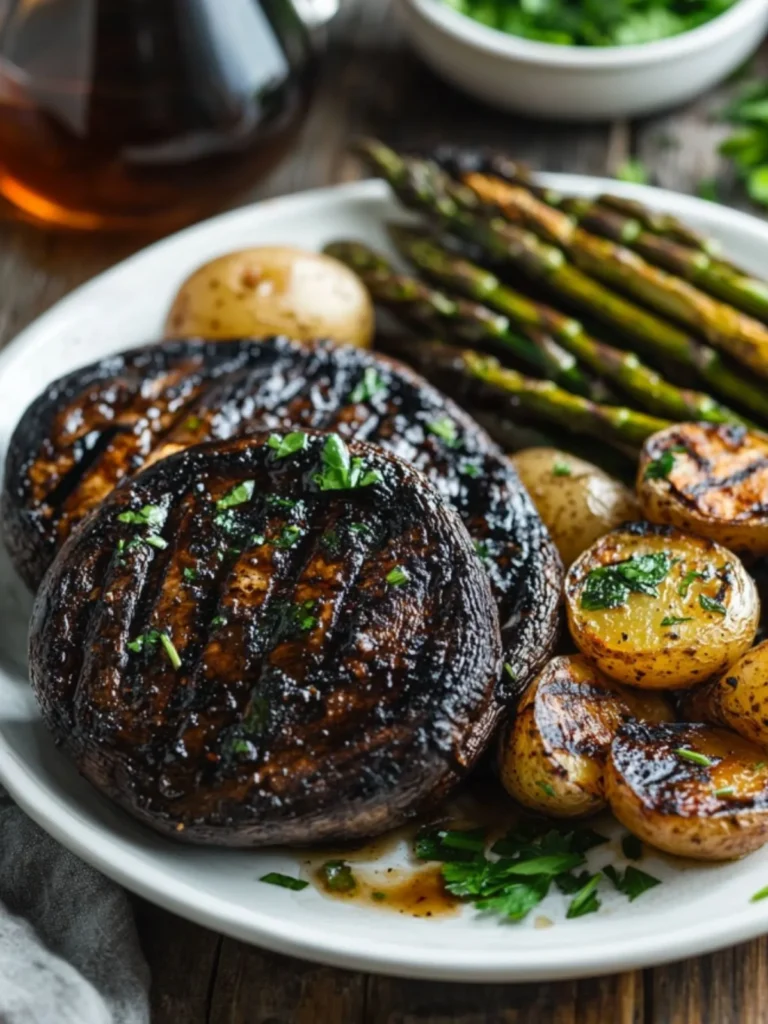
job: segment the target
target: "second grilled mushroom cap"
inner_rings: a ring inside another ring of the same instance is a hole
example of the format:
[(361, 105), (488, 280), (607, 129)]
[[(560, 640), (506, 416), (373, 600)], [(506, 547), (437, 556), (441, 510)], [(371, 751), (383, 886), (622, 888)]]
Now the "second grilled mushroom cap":
[(236, 846), (339, 840), (372, 835), (396, 825), (442, 795), (467, 772), (485, 747), (500, 716), (494, 690), (500, 667), (499, 623), (490, 585), (459, 517), (422, 475), (397, 458), (362, 443), (343, 444), (337, 436), (296, 433), (199, 446), (162, 460), (116, 491), (73, 533), (48, 574), (36, 602), (31, 635), (31, 677), (47, 723), (88, 780), (157, 830), (191, 841)]

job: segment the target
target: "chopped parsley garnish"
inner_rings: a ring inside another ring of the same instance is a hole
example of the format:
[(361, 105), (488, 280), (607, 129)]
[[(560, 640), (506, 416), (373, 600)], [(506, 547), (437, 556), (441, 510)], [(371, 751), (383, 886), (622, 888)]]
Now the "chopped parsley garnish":
[(730, 796), (734, 794), (735, 790), (733, 786), (726, 786), (713, 791), (713, 796), (720, 798)]
[(706, 611), (719, 614), (724, 616), (727, 615), (727, 608), (720, 602), (703, 594), (699, 595), (699, 604)]
[(143, 539), (145, 543), (157, 549), (162, 550), (166, 549), (168, 546), (168, 542), (164, 538), (157, 534), (150, 534)]
[(642, 857), (643, 849), (642, 841), (632, 833), (628, 833), (622, 839), (621, 843), (622, 851), (625, 857), (630, 860), (638, 860)]
[(581, 598), (581, 607), (587, 610), (598, 610), (615, 608), (625, 604), (631, 593), (640, 593), (653, 597), (658, 597), (657, 586), (667, 577), (672, 565), (670, 557), (665, 551), (652, 554), (635, 556), (623, 562), (600, 567), (591, 571), (587, 576)]
[(223, 626), (227, 624), (227, 618), (221, 615), (216, 615), (211, 621), (211, 628), (218, 628)]
[(661, 627), (667, 627), (685, 623), (694, 620), (690, 617), (666, 616), (661, 622)]
[(369, 528), (367, 524), (358, 522), (350, 523), (349, 528), (350, 532), (357, 534), (363, 534), (368, 532)]
[(193, 415), (188, 417), (184, 424), (185, 429), (194, 432), (198, 431), (202, 425), (203, 421), (199, 416)]
[(387, 897), (387, 893), (380, 891), (374, 891), (370, 894), (372, 900), (379, 902), (386, 901)]
[(369, 470), (362, 459), (358, 457), (351, 458), (347, 444), (337, 435), (331, 433), (324, 445), (322, 455), (323, 471), (314, 475), (313, 480), (321, 491), (357, 489), (380, 483), (383, 479), (379, 470)]
[(537, 781), (537, 785), (544, 793), (550, 797), (555, 797), (555, 793), (554, 789), (550, 783), (545, 781)]
[(758, 902), (768, 897), (768, 885), (755, 893), (751, 896), (750, 902)]
[[(602, 873), (586, 870), (586, 852), (608, 840), (591, 829), (577, 829), (567, 832), (530, 821), (525, 821), (492, 846), (490, 859), (484, 852), (485, 837), (483, 829), (462, 830), (422, 829), (416, 838), (415, 853), (419, 859), (440, 862), (445, 888), (454, 895), (472, 902), (477, 910), (495, 913), (514, 921), (522, 920), (546, 897), (553, 883), (561, 892), (571, 897), (566, 916), (572, 918), (597, 911), (600, 905), (597, 893)], [(629, 866), (623, 876), (613, 868), (613, 882), (632, 900), (659, 881)]]
[(431, 421), (426, 424), (426, 428), (428, 432), (438, 437), (449, 447), (453, 448), (457, 447), (459, 442), (457, 425), (449, 416), (443, 416), (436, 420)]
[(198, 570), (192, 567), (188, 567), (183, 570), (183, 577), (185, 581), (190, 582), (194, 582), (197, 578), (198, 574)]
[(480, 560), (484, 562), (489, 562), (491, 556), (488, 542), (474, 541), (474, 550)]
[(300, 891), (306, 888), (309, 883), (300, 879), (275, 872), (271, 872), (261, 877), (259, 881), (269, 884), (285, 888), (294, 891)]
[(216, 506), (217, 510), (222, 511), (236, 507), (247, 502), (252, 498), (255, 487), (255, 480), (244, 480), (224, 496), (216, 501)]
[(294, 525), (290, 525), (284, 527), (279, 537), (270, 541), (276, 548), (286, 550), (294, 547), (303, 534), (302, 528)]
[(229, 746), (230, 751), (235, 754), (249, 756), (253, 750), (253, 746), (248, 740), (242, 739), (235, 739)]
[(562, 460), (556, 460), (553, 465), (552, 470), (553, 477), (568, 477), (572, 475), (572, 468), (570, 464)]
[(676, 454), (685, 453), (687, 450), (685, 446), (678, 445), (665, 450), (660, 457), (648, 463), (644, 475), (644, 479), (648, 480), (659, 479), (666, 479), (674, 467)]
[(167, 513), (165, 509), (160, 506), (154, 505), (146, 505), (139, 511), (128, 510), (118, 515), (118, 521), (137, 526), (145, 526), (153, 530), (161, 529), (167, 517)]
[(600, 901), (597, 896), (596, 891), (602, 874), (598, 872), (591, 877), (586, 883), (574, 896), (570, 903), (565, 916), (569, 919), (577, 918), (586, 914), (596, 912), (600, 906)]
[(151, 630), (144, 634), (140, 635), (134, 640), (127, 643), (127, 649), (134, 653), (140, 653), (154, 649), (160, 644), (173, 668), (177, 670), (183, 665), (179, 654), (171, 639), (166, 633), (155, 630)]
[(470, 478), (475, 479), (482, 475), (482, 471), (481, 467), (474, 463), (468, 462), (464, 462), (459, 467), (459, 471)]
[(677, 756), (690, 762), (703, 767), (713, 767), (717, 761), (697, 751), (687, 748), (682, 747), (676, 749), (674, 752)]
[(346, 862), (339, 860), (325, 862), (320, 869), (320, 876), (325, 887), (329, 890), (335, 892), (351, 892), (356, 888), (357, 883), (351, 868)]
[(518, 678), (517, 674), (509, 663), (504, 663), (504, 671), (506, 672), (513, 682), (517, 682)]
[(678, 592), (680, 596), (687, 597), (688, 592), (691, 585), (696, 579), (707, 580), (708, 576), (707, 573), (690, 570), (684, 576), (678, 587)]
[(277, 508), (292, 509), (297, 505), (297, 501), (279, 496), (279, 495), (272, 494), (267, 496), (266, 501), (267, 506), (271, 508)]
[(284, 436), (274, 434), (269, 437), (267, 444), (275, 453), (275, 458), (280, 459), (285, 458), (298, 453), (306, 449), (308, 444), (308, 434), (301, 432), (291, 432)]
[(404, 567), (397, 565), (385, 577), (387, 583), (388, 583), (392, 586), (400, 586), (410, 581), (410, 575)]
[(626, 895), (631, 902), (652, 888), (661, 884), (661, 880), (631, 865), (627, 867), (623, 874), (611, 865), (603, 867), (603, 872), (612, 882), (618, 891)]
[(361, 403), (369, 400), (377, 394), (387, 391), (387, 387), (375, 367), (367, 367), (364, 372), (363, 378), (355, 387), (349, 396), (349, 401), (355, 403)]

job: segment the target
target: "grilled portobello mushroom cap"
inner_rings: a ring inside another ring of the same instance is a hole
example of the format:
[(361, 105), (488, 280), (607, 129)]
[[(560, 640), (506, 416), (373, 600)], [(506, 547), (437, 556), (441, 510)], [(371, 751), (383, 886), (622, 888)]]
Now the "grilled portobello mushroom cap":
[(266, 435), (194, 447), (153, 465), (114, 493), (68, 538), (36, 598), (30, 641), (31, 677), (45, 720), (86, 779), (155, 829), (191, 842), (241, 846), (344, 840), (369, 836), (395, 826), (447, 792), (471, 767), (490, 739), (502, 709), (494, 693), (501, 655), (498, 615), (491, 587), (459, 517), (421, 473), (378, 448), (353, 441), (347, 449), (336, 435), (294, 433), (282, 438)]
[(546, 660), (554, 642), (562, 571), (556, 552), (510, 461), (471, 418), (410, 368), (387, 357), (329, 343), (301, 344), (285, 338), (208, 343), (200, 340), (175, 341), (136, 349), (82, 368), (51, 384), (25, 413), (14, 434), (8, 453), (2, 508), (6, 545), (21, 575), (33, 590), (73, 527), (121, 482), (152, 461), (199, 442), (241, 436), (263, 429), (333, 429), (346, 439), (371, 441), (421, 469), (460, 514), (490, 576), (500, 612), (508, 671), (503, 678), (504, 694), (512, 699)]

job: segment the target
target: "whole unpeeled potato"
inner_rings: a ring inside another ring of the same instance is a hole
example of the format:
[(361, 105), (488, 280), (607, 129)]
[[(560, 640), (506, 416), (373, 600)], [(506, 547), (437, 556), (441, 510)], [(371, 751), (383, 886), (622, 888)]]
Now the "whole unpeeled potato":
[(267, 336), (285, 334), (298, 340), (326, 338), (360, 347), (371, 347), (374, 330), (374, 312), (369, 294), (357, 276), (340, 262), (328, 256), (283, 246), (268, 246), (231, 253), (215, 259), (196, 270), (181, 286), (169, 312), (165, 329), (166, 337), (197, 336), (212, 339)]

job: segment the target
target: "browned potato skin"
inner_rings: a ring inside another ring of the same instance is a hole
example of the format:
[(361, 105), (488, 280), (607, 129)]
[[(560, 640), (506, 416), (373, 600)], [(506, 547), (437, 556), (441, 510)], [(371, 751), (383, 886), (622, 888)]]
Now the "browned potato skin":
[(302, 342), (324, 338), (365, 348), (371, 348), (374, 331), (374, 312), (369, 294), (357, 276), (342, 263), (328, 256), (283, 246), (271, 246), (225, 254), (197, 269), (180, 287), (167, 318), (165, 337), (203, 337), (210, 340), (268, 336), (284, 334)]
[(499, 764), (501, 781), (512, 797), (525, 806), (551, 816), (567, 818), (580, 817), (597, 812), (605, 806), (604, 766), (610, 744), (619, 726), (632, 719), (654, 722), (673, 721), (675, 716), (670, 705), (662, 695), (631, 690), (605, 677), (583, 655), (568, 655), (552, 659), (526, 690), (514, 719), (500, 739)]
[[(621, 728), (610, 748), (605, 774), (607, 799), (613, 813), (624, 826), (647, 843), (674, 855), (709, 861), (730, 860), (752, 852), (768, 841), (768, 763), (761, 748), (729, 730), (698, 724), (650, 724), (631, 723)], [(697, 765), (675, 753), (681, 748), (691, 749), (717, 761), (711, 768)], [(714, 795), (726, 787), (733, 787), (733, 795)]]
[[(684, 423), (675, 425), (653, 435), (646, 441), (641, 454), (637, 480), (637, 489), (644, 516), (652, 522), (672, 525), (708, 537), (739, 553), (754, 556), (768, 555), (768, 438), (737, 426), (702, 423)], [(674, 463), (666, 478), (645, 479), (649, 464), (678, 447), (686, 450), (673, 452)]]
[(589, 462), (554, 448), (538, 447), (523, 450), (512, 456), (512, 460), (541, 517), (548, 529), (566, 567), (602, 535), (624, 522), (638, 518), (638, 504), (632, 492), (623, 484)]
[(726, 726), (752, 741), (768, 749), (768, 640), (750, 650), (721, 677), (706, 683), (685, 695), (680, 705), (681, 714), (690, 721), (705, 721)]
[[(668, 527), (633, 522), (601, 538), (572, 565), (566, 577), (565, 592), (569, 626), (575, 645), (609, 676), (628, 685), (648, 689), (681, 689), (701, 683), (735, 663), (752, 646), (759, 621), (760, 604), (755, 584), (736, 555), (709, 540)], [(659, 587), (659, 598), (631, 593), (625, 606), (595, 611), (586, 610), (580, 605), (585, 579), (596, 568), (626, 561), (629, 557), (649, 554), (665, 551), (678, 560)], [(687, 572), (711, 567), (720, 573), (707, 581), (692, 580), (684, 598), (678, 593)], [(727, 608), (726, 616), (702, 609), (700, 597), (718, 600)], [(688, 618), (688, 622), (662, 627), (663, 618), (671, 615)]]

